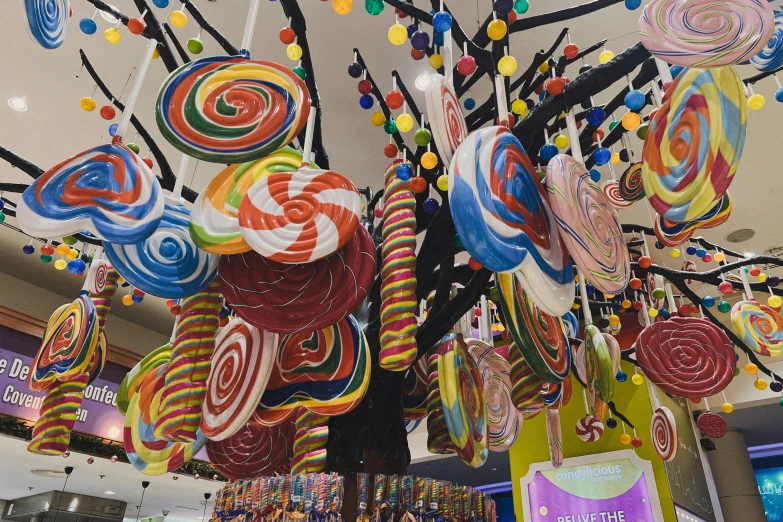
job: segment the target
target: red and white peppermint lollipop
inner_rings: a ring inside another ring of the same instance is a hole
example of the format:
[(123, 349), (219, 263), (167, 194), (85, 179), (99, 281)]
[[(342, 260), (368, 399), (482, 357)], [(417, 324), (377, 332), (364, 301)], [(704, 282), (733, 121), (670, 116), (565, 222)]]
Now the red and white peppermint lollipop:
[(467, 137), (469, 132), (459, 99), (450, 83), (440, 74), (429, 75), (429, 80), (425, 92), (427, 115), (438, 150), (441, 154), (444, 164), (448, 165), (451, 161), (453, 155), (460, 143)]
[(619, 181), (615, 180), (609, 180), (603, 184), (602, 189), (605, 195), (612, 205), (619, 208), (623, 208), (631, 206), (634, 202), (623, 198), (620, 190)]
[(107, 281), (108, 271), (108, 264), (102, 259), (95, 259), (91, 264), (87, 276), (87, 288), (90, 293), (95, 294), (103, 293)]
[(277, 350), (278, 334), (260, 331), (240, 318), (235, 318), (216, 336), (215, 349), (210, 359), (211, 367), (206, 383), (207, 392), (202, 407), (201, 431), (211, 440), (220, 441), (232, 436), (250, 419), (266, 387)]
[(585, 442), (595, 442), (600, 439), (604, 432), (604, 424), (597, 418), (590, 415), (578, 420), (576, 426), (576, 432), (578, 437)]
[(727, 424), (725, 420), (722, 416), (709, 412), (707, 412), (700, 415), (697, 419), (697, 424), (704, 435), (711, 438), (721, 438), (727, 433)]
[(361, 209), (361, 198), (355, 186), (348, 178), (334, 171), (306, 168), (302, 168), (293, 173), (274, 173), (259, 180), (248, 189), (240, 204), (238, 216), (243, 237), (253, 249), (268, 259), (283, 263), (305, 263), (329, 256), (348, 242), (353, 236), (358, 226)]
[(655, 410), (651, 420), (651, 437), (654, 448), (659, 457), (666, 462), (673, 460), (676, 455), (679, 446), (677, 425), (672, 412), (668, 407), (658, 407)]
[(723, 330), (704, 319), (688, 317), (673, 317), (667, 321), (654, 323), (643, 330), (635, 342), (637, 361), (648, 379), (666, 393), (678, 398), (700, 398), (715, 395), (727, 387), (733, 377), (736, 361), (733, 345)]
[(293, 421), (287, 421), (277, 426), (267, 427), (251, 422), (242, 427), (239, 431), (227, 439), (222, 441), (207, 440), (206, 447), (210, 463), (218, 471), (230, 479), (250, 479), (275, 473), (286, 474), (290, 471), (291, 459), (293, 455), (293, 445), (295, 430)]

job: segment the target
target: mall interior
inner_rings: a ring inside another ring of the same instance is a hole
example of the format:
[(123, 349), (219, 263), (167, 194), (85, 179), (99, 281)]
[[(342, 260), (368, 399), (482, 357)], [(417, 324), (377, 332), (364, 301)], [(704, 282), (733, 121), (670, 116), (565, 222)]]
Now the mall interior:
[(783, 522), (783, 245), (774, 164), (783, 159), (773, 123), (783, 115), (783, 2), (779, 0), (30, 0), (6, 0), (0, 24), (0, 220), (0, 522), (403, 522)]

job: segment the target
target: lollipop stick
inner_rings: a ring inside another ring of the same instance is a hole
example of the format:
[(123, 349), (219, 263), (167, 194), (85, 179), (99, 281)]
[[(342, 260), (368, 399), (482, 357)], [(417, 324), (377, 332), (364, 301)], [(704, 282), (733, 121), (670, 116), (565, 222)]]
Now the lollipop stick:
[(184, 180), (185, 176), (188, 166), (189, 160), (189, 156), (183, 153), (181, 157), (178, 169), (176, 174), (176, 178), (174, 187), (172, 191), (172, 197), (176, 200), (180, 200), (182, 191), (184, 184)]
[(659, 58), (655, 58), (655, 62), (660, 76), (664, 84), (672, 82), (673, 80), (668, 64)]
[(250, 2), (249, 9), (240, 49), (240, 53), (242, 56), (249, 57), (250, 55), (249, 51), (252, 40), (255, 25), (259, 6), (260, 4), (260, 0), (251, 0)]
[(508, 113), (505, 89), (505, 84), (502, 75), (498, 75), (494, 77), (495, 83), (495, 91), (499, 122), (502, 124), (508, 124)]
[(124, 110), (115, 136), (120, 139), (125, 135), (137, 100), (152, 58), (154, 52), (157, 46), (157, 41), (154, 39), (149, 39), (147, 47), (144, 56), (138, 70)]
[(661, 107), (662, 103), (662, 99), (663, 95), (659, 85), (658, 84), (657, 80), (653, 80), (651, 83), (653, 97), (656, 109), (657, 108)]
[(592, 316), (590, 308), (587, 294), (586, 289), (586, 284), (584, 276), (581, 270), (578, 268), (579, 288), (585, 322), (585, 326), (593, 323)]
[(755, 300), (753, 295), (747, 279), (747, 274), (743, 267), (739, 269), (740, 276), (743, 286), (745, 294), (748, 300)]
[(312, 107), (309, 114), (305, 131), (305, 140), (303, 149), (302, 166), (304, 167), (309, 166), (313, 140), (313, 133), (316, 115), (316, 109)]
[(566, 122), (571, 148), (571, 154), (579, 163), (583, 163), (584, 161), (579, 140), (579, 135), (577, 130), (575, 118), (571, 110), (569, 110), (566, 115)]
[(667, 282), (665, 285), (665, 290), (669, 307), (670, 314), (674, 313), (677, 308), (673, 295), (671, 284)]

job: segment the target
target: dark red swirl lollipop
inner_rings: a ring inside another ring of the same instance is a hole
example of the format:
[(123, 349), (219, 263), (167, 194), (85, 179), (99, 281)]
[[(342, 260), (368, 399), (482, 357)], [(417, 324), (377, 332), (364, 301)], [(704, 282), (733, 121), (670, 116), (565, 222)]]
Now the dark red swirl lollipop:
[(375, 273), (375, 252), (372, 240), (364, 227), (358, 227), (352, 239), (332, 256), (309, 263), (297, 264), (285, 264), (269, 260), (254, 251), (221, 257), (218, 276), (221, 284), (222, 293), (237, 315), (255, 326), (272, 332), (285, 334), (315, 331), (335, 324), (352, 312), (368, 295)]
[(294, 421), (290, 420), (273, 427), (266, 427), (250, 421), (236, 433), (227, 439), (220, 441), (207, 440), (206, 448), (210, 462), (216, 470), (231, 479), (250, 479), (260, 476), (271, 475), (275, 473), (286, 474), (290, 472), (291, 459), (293, 455), (293, 446), (295, 431)]
[(700, 398), (714, 395), (726, 388), (733, 377), (736, 361), (732, 343), (722, 330), (705, 319), (686, 317), (675, 317), (667, 321), (654, 323), (643, 330), (635, 343), (637, 360), (645, 375), (657, 386), (670, 395), (680, 398)]
[(697, 419), (697, 424), (704, 435), (711, 438), (721, 438), (727, 433), (727, 424), (725, 420), (722, 416), (709, 412), (707, 412), (700, 415)]

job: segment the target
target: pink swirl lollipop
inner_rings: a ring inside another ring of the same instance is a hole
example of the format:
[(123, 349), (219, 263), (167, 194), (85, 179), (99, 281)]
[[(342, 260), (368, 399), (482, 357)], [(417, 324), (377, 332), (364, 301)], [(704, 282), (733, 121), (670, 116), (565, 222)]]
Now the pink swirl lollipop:
[(469, 131), (461, 107), (460, 101), (453, 88), (442, 74), (432, 74), (429, 78), (425, 92), (427, 115), (438, 150), (441, 154), (444, 164), (448, 165), (460, 143), (468, 136)]
[(550, 203), (564, 242), (579, 268), (599, 291), (610, 294), (618, 293), (627, 286), (630, 276), (629, 254), (615, 211), (601, 189), (591, 181), (589, 173), (583, 165), (570, 156), (557, 154), (550, 162), (547, 168), (546, 184)]
[(773, 10), (766, 0), (735, 0), (729, 1), (709, 0), (652, 0), (645, 8), (639, 21), (640, 38), (643, 45), (655, 56), (667, 62), (686, 67), (715, 67), (743, 63), (762, 51), (774, 32), (775, 27)]
[(628, 200), (623, 197), (619, 181), (615, 180), (610, 180), (603, 184), (602, 190), (607, 199), (616, 207), (623, 208), (631, 206), (634, 202)]

